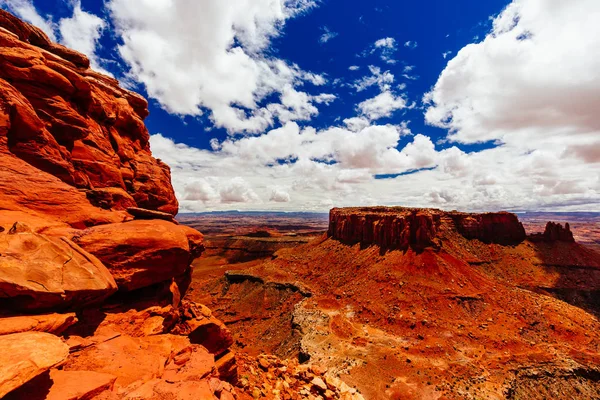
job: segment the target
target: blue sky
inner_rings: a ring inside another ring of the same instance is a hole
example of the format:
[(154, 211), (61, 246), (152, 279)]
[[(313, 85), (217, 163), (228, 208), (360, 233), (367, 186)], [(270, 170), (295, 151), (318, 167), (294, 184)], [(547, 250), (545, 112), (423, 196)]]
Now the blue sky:
[[(42, 27), (58, 41), (89, 54), (95, 68), (106, 71), (149, 99), (151, 115), (145, 122), (152, 136), (153, 152), (172, 166), (174, 183), (183, 211), (238, 209), (273, 210), (325, 210), (332, 206), (383, 204), (483, 210), (599, 210), (600, 123), (594, 113), (600, 82), (597, 71), (597, 28), (590, 21), (600, 8), (594, 0), (576, 0), (567, 4), (557, 0), (417, 1), (279, 0), (270, 1), (170, 0), (81, 0), (0, 0), (0, 5)], [(564, 77), (571, 66), (578, 71), (576, 79)], [(574, 45), (571, 38), (584, 38)]]

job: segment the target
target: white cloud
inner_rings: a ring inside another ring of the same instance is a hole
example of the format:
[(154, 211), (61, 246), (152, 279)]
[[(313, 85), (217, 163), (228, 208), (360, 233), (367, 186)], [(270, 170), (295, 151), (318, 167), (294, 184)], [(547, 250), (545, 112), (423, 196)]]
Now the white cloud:
[(389, 90), (395, 78), (393, 74), (388, 71), (382, 72), (380, 68), (375, 66), (369, 66), (369, 70), (372, 75), (365, 76), (355, 81), (352, 86), (359, 92), (363, 91), (372, 86), (377, 85), (382, 91)]
[(600, 45), (600, 24), (596, 23), (600, 13), (600, 3), (594, 0), (581, 0), (570, 2), (555, 0), (515, 0), (494, 20), (492, 32), (480, 43), (467, 45), (448, 64), (431, 93), (426, 97), (432, 104), (426, 113), (427, 122), (452, 130), (451, 140), (468, 143), (498, 139), (505, 141), (523, 141), (527, 137), (537, 137), (544, 140), (555, 135), (576, 140), (591, 135), (598, 138), (600, 130), (600, 115), (597, 111), (600, 106), (600, 56), (597, 51)]
[(375, 48), (381, 48), (396, 49), (396, 41), (394, 38), (388, 37), (387, 38), (383, 38), (378, 40), (374, 43)]
[(351, 71), (356, 71), (360, 69), (360, 66), (353, 65), (348, 68)]
[(291, 197), (290, 195), (285, 189), (281, 188), (273, 188), (271, 194), (270, 199), (268, 200), (275, 202), (282, 203), (286, 203), (291, 201)]
[(221, 202), (225, 204), (238, 203), (248, 203), (257, 202), (259, 199), (257, 195), (247, 182), (242, 178), (236, 177), (223, 184), (219, 191)]
[(364, 116), (371, 120), (375, 120), (386, 117), (390, 117), (394, 111), (402, 109), (406, 107), (406, 101), (404, 98), (395, 96), (389, 91), (385, 91), (372, 98), (361, 102), (357, 107)]
[(454, 52), (450, 51), (445, 51), (447, 52), (442, 53), (442, 57), (445, 59), (446, 59)]
[[(110, 0), (107, 4), (123, 45), (119, 47), (120, 56), (130, 65), (130, 78), (144, 84), (150, 97), (156, 99), (170, 113), (185, 115), (201, 115), (204, 109), (208, 109), (215, 126), (227, 128), (231, 133), (246, 131), (258, 133), (273, 125), (276, 119), (285, 122), (291, 120), (307, 120), (318, 113), (311, 97), (296, 89), (306, 81), (321, 85), (325, 80), (313, 74), (307, 74), (297, 66), (269, 56), (270, 40), (277, 36), (287, 20), (314, 6), (316, 2), (307, 0), (239, 0), (234, 3), (220, 0), (208, 0), (200, 2), (193, 0), (168, 1), (126, 0)], [(279, 102), (263, 105), (262, 100), (273, 95), (279, 95)]]
[(326, 27), (322, 27), (323, 33), (320, 37), (319, 40), (320, 43), (325, 44), (339, 35), (337, 32), (333, 32), (329, 30), (329, 28), (325, 26)]
[(397, 43), (395, 39), (390, 37), (386, 37), (378, 40), (374, 44), (371, 53), (378, 51), (380, 52), (380, 56), (381, 60), (389, 64), (395, 64), (397, 61), (393, 57), (397, 50)]
[(7, 9), (14, 14), (26, 21), (38, 27), (48, 35), (51, 40), (56, 41), (53, 24), (51, 19), (41, 16), (36, 9), (31, 0), (0, 0), (0, 7)]
[(101, 61), (96, 53), (103, 30), (107, 28), (107, 24), (104, 20), (93, 14), (88, 13), (82, 10), (80, 0), (76, 0), (71, 3), (73, 9), (73, 13), (72, 17), (61, 19), (58, 24), (58, 28), (61, 38), (61, 43), (68, 47), (87, 55), (90, 59), (91, 67), (95, 70), (111, 76), (110, 73), (101, 67)]
[[(442, 184), (446, 198), (439, 192), (432, 197), (445, 204), (456, 204), (468, 197), (474, 206), (534, 208), (543, 207), (569, 209), (576, 207), (599, 209), (600, 194), (598, 184), (600, 165), (600, 115), (597, 111), (600, 106), (600, 56), (597, 51), (600, 45), (600, 26), (596, 22), (600, 16), (600, 3), (593, 0), (566, 2), (555, 0), (514, 0), (493, 22), (492, 31), (479, 43), (467, 45), (449, 62), (433, 89), (424, 99), (429, 104), (425, 118), (430, 124), (451, 130), (448, 140), (461, 143), (497, 141), (500, 147), (468, 155), (448, 153), (440, 169), (457, 181), (456, 185)], [(457, 182), (470, 182), (473, 189), (460, 188)]]
[(415, 41), (408, 41), (404, 43), (404, 46), (411, 49), (414, 49), (418, 47), (418, 43)]

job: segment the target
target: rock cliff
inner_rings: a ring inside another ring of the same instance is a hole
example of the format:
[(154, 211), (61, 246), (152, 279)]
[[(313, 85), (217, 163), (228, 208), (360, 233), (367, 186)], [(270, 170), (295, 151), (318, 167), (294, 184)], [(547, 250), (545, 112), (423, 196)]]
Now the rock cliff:
[(92, 398), (97, 399), (145, 398), (149, 400), (187, 396), (210, 399), (233, 399), (233, 387), (224, 380), (236, 380), (235, 356), (229, 349), (233, 341), (227, 328), (203, 305), (182, 301), (191, 275), (190, 263), (204, 251), (202, 234), (173, 220), (178, 210), (168, 166), (151, 156), (148, 132), (142, 120), (148, 115), (146, 99), (119, 86), (118, 81), (90, 70), (87, 57), (50, 41), (43, 32), (0, 9), (0, 328), (0, 397), (8, 399)]
[(420, 251), (427, 247), (439, 247), (440, 243), (439, 238), (442, 231), (450, 229), (458, 232), (467, 239), (476, 239), (487, 243), (514, 244), (523, 241), (526, 237), (525, 230), (514, 214), (504, 212), (496, 213), (474, 214), (455, 212), (446, 212), (434, 209), (416, 209), (397, 207), (368, 207), (364, 208), (353, 208), (333, 209), (330, 213), (329, 237), (351, 244), (360, 243), (366, 245), (376, 244), (385, 249), (406, 250), (410, 248)]
[[(32, 206), (47, 214), (56, 214), (71, 223), (80, 222), (68, 215), (75, 210), (81, 219), (86, 211), (92, 211), (90, 219), (100, 219), (102, 209), (124, 210), (128, 207), (137, 207), (177, 214), (178, 206), (170, 180), (170, 171), (167, 165), (152, 157), (149, 146), (149, 134), (143, 122), (148, 113), (146, 100), (138, 94), (122, 89), (115, 79), (99, 74), (89, 68), (89, 62), (85, 56), (51, 42), (43, 32), (0, 9), (0, 135), (0, 189), (5, 193), (16, 193), (11, 200), (13, 206), (40, 203)], [(37, 195), (40, 187), (53, 188), (44, 192), (43, 203)], [(1, 208), (8, 208), (8, 199), (2, 199)], [(68, 202), (68, 208), (54, 207)]]
[(547, 222), (544, 233), (539, 233), (530, 235), (529, 239), (533, 241), (554, 242), (558, 241), (565, 242), (575, 242), (572, 232), (571, 232), (569, 223), (565, 223), (564, 227), (559, 223), (551, 222)]

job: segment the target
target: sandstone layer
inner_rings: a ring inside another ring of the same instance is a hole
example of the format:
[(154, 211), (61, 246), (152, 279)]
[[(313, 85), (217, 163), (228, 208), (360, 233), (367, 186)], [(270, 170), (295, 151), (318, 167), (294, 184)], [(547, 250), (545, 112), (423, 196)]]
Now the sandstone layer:
[(90, 70), (87, 57), (50, 41), (42, 31), (0, 9), (0, 397), (12, 400), (87, 399), (233, 399), (234, 387), (224, 380), (236, 381), (235, 354), (229, 350), (232, 340), (228, 329), (202, 305), (181, 301), (189, 282), (191, 262), (204, 251), (202, 233), (178, 224), (173, 218), (178, 209), (167, 165), (151, 156), (148, 132), (142, 120), (148, 115), (146, 99), (119, 87), (118, 81)]
[(131, 206), (177, 214), (178, 205), (170, 181), (169, 167), (152, 157), (149, 146), (149, 134), (142, 121), (148, 114), (146, 99), (137, 94), (120, 88), (117, 81), (89, 69), (89, 61), (85, 56), (51, 42), (41, 30), (23, 22), (0, 9), (0, 129), (0, 189), (4, 194), (0, 206), (36, 211), (79, 226), (110, 219), (116, 220), (119, 216), (103, 213), (102, 210), (124, 210)]
[(439, 246), (438, 236), (441, 230), (448, 229), (450, 225), (468, 239), (477, 239), (487, 243), (517, 244), (523, 241), (526, 236), (524, 228), (515, 215), (505, 212), (495, 213), (473, 214), (454, 212), (445, 212), (434, 209), (414, 209), (399, 207), (369, 207), (365, 208), (355, 208), (333, 209), (330, 213), (329, 237), (348, 243), (360, 243), (364, 245), (376, 244), (385, 249), (393, 249), (406, 250), (410, 248), (421, 250), (430, 246)]

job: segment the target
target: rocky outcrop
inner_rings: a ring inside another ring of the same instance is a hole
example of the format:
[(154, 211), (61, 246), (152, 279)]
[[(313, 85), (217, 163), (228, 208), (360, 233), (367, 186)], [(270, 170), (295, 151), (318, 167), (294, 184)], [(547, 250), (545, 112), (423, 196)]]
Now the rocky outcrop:
[(73, 240), (84, 249), (99, 258), (110, 271), (121, 290), (134, 290), (167, 280), (183, 274), (189, 266), (191, 254), (188, 238), (185, 230), (174, 224), (160, 220), (137, 220), (119, 224), (100, 225), (81, 232)]
[(417, 251), (421, 251), (428, 247), (439, 248), (441, 232), (450, 229), (456, 231), (467, 239), (477, 239), (485, 243), (514, 244), (519, 243), (526, 238), (525, 230), (514, 214), (504, 212), (496, 213), (473, 214), (454, 212), (446, 212), (434, 209), (415, 209), (399, 207), (367, 207), (363, 208), (347, 208), (331, 210), (328, 237), (352, 244), (360, 243), (364, 245), (377, 245), (385, 249), (407, 250), (411, 248)]
[(117, 290), (116, 282), (104, 265), (95, 257), (64, 237), (58, 238), (35, 233), (25, 224), (17, 222), (0, 233), (0, 304), (4, 305), (3, 309), (24, 310), (39, 310), (62, 309), (73, 306), (81, 307), (102, 301)]
[(0, 398), (4, 398), (6, 394), (19, 387), (37, 376), (62, 363), (66, 360), (69, 354), (69, 348), (61, 339), (53, 335), (47, 333), (31, 332), (22, 333), (0, 336)]
[(544, 232), (530, 235), (530, 240), (540, 242), (555, 242), (557, 241), (574, 243), (575, 241), (573, 235), (571, 231), (569, 223), (565, 223), (564, 227), (559, 223), (555, 223), (550, 221), (546, 225)]
[(515, 214), (506, 212), (475, 214), (452, 212), (448, 214), (453, 219), (457, 229), (466, 239), (477, 239), (486, 243), (511, 244), (516, 244), (522, 242), (526, 237), (525, 229)]
[[(85, 56), (51, 42), (43, 32), (0, 9), (0, 129), (0, 159), (2, 166), (20, 172), (11, 176), (14, 182), (8, 182), (0, 176), (0, 188), (35, 192), (38, 187), (31, 184), (30, 177), (50, 181), (64, 192), (74, 189), (81, 194), (67, 201), (81, 203), (81, 208), (92, 206), (97, 208), (123, 210), (129, 207), (136, 207), (176, 214), (178, 206), (170, 181), (169, 167), (152, 157), (149, 146), (149, 134), (143, 122), (148, 113), (146, 100), (139, 95), (120, 88), (117, 80), (92, 71)], [(60, 192), (44, 200), (60, 203), (62, 196)], [(21, 160), (33, 168), (20, 170)], [(66, 214), (65, 210), (55, 209), (52, 214)], [(49, 177), (57, 177), (60, 183)]]
[(59, 314), (54, 313), (54, 314), (26, 316), (20, 316), (5, 318), (0, 318), (0, 336), (17, 333), (28, 332), (42, 332), (51, 333), (55, 335), (60, 335), (67, 329), (78, 321), (75, 313)]
[(330, 220), (328, 236), (341, 241), (352, 244), (359, 243), (366, 245), (374, 244), (386, 249), (406, 250), (410, 248), (421, 250), (429, 246), (437, 246), (436, 240), (437, 232), (440, 222), (440, 214), (428, 210), (381, 207), (371, 207), (369, 208), (354, 208), (332, 209), (330, 213)]
[[(221, 379), (235, 379), (235, 356), (229, 348), (232, 342), (228, 329), (200, 305), (179, 305), (191, 278), (190, 263), (204, 251), (202, 234), (191, 228), (178, 225), (174, 218), (178, 209), (167, 165), (151, 156), (148, 133), (142, 120), (148, 115), (146, 99), (119, 87), (118, 81), (90, 70), (87, 57), (51, 42), (43, 32), (0, 9), (0, 398), (15, 399), (123, 399), (210, 398), (233, 399), (233, 387)], [(197, 315), (187, 309), (205, 310)], [(54, 314), (35, 315), (41, 311)]]

